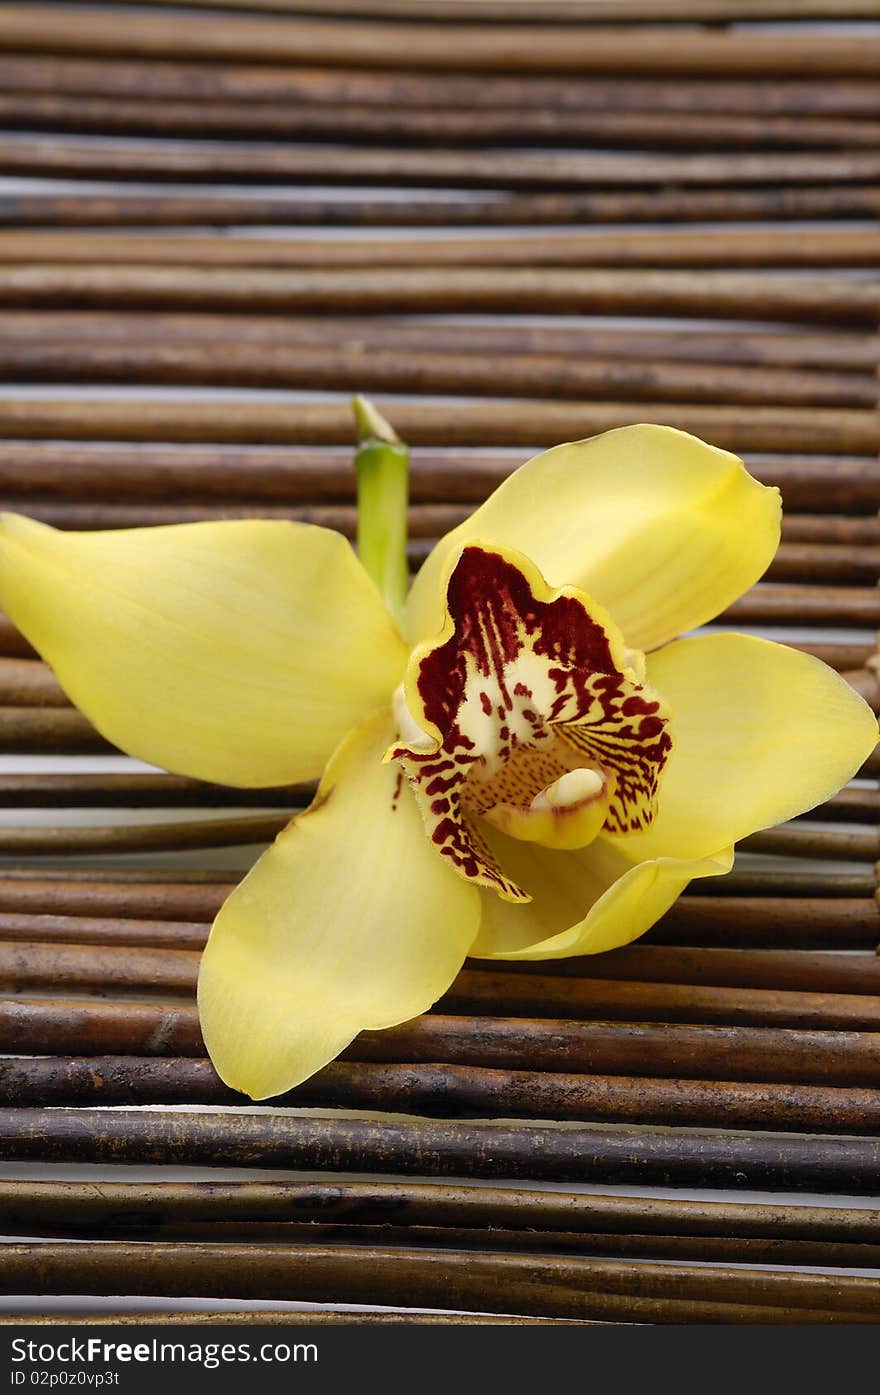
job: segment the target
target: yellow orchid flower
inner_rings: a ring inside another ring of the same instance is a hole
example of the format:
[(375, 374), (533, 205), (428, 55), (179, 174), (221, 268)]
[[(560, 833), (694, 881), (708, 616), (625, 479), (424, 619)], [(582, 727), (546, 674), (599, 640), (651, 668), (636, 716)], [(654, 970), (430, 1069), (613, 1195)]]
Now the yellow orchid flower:
[(673, 429), (644, 425), (553, 448), (522, 466), (469, 519), (437, 544), (405, 598), (405, 453), (377, 415), (362, 404), (362, 508), (362, 564), (340, 534), (304, 524), (250, 520), (95, 533), (65, 533), (12, 514), (0, 521), (0, 605), (54, 669), (70, 697), (110, 741), (132, 755), (184, 775), (250, 788), (323, 777), (314, 803), (282, 833), (220, 910), (203, 958), (199, 994), (204, 1041), (223, 1080), (259, 1099), (283, 1093), (329, 1062), (362, 1030), (390, 1027), (425, 1011), (447, 990), (468, 954), (502, 959), (559, 957), (608, 950), (636, 939), (666, 911), (690, 880), (729, 871), (736, 840), (824, 801), (856, 772), (878, 739), (872, 712), (839, 675), (808, 654), (731, 632), (677, 639), (716, 616), (765, 572), (779, 542), (779, 493), (756, 482), (737, 458)]

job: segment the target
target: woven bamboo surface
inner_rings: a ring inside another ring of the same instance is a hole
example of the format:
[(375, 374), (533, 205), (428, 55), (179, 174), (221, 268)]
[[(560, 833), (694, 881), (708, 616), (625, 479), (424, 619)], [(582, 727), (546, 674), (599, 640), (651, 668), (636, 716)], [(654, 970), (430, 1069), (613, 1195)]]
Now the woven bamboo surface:
[[(4, 4), (0, 23), (0, 504), (65, 527), (92, 528), (249, 516), (303, 518), (354, 532), (348, 393), (369, 390), (413, 445), (411, 564), (535, 448), (645, 418), (681, 426), (743, 454), (753, 473), (784, 491), (784, 540), (768, 576), (718, 622), (789, 640), (837, 667), (877, 709), (880, 611), (880, 6), (873, 0), (561, 0), (187, 0), (138, 4)], [(310, 794), (302, 787), (244, 793), (145, 771), (121, 760), (75, 710), (19, 634), (0, 616), (0, 1290), (4, 1312), (147, 1310), (219, 1303), (231, 1323), (274, 1312), (280, 1320), (355, 1321), (876, 1322), (880, 1317), (880, 760), (876, 752), (850, 787), (806, 818), (748, 839), (730, 878), (701, 882), (638, 945), (593, 959), (518, 966), (469, 963), (433, 1013), (385, 1033), (370, 1033), (294, 1094), (257, 1110), (222, 1086), (204, 1055), (192, 991), (209, 920), (241, 871)]]

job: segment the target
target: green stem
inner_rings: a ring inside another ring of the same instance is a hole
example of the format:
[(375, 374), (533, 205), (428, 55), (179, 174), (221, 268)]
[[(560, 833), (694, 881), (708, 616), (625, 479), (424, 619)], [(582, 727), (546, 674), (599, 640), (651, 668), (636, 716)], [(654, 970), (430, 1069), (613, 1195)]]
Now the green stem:
[(408, 588), (407, 527), (409, 450), (368, 399), (358, 396), (352, 402), (358, 438), (358, 447), (355, 458), (358, 504), (357, 548), (364, 567), (376, 584), (389, 610), (397, 621), (401, 622)]

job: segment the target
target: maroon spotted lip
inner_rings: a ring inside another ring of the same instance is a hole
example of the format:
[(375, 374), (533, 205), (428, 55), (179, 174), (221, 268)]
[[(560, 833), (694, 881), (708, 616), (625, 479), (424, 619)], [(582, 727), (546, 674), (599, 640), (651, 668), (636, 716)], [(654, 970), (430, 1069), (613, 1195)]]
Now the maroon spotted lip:
[(672, 747), (666, 711), (659, 696), (639, 680), (612, 622), (586, 595), (572, 591), (552, 592), (528, 560), (510, 551), (469, 544), (463, 550), (449, 579), (446, 599), (452, 634), (416, 658), (415, 687), (423, 710), (413, 719), (438, 737), (431, 746), (399, 744), (391, 752), (409, 777), (434, 844), (463, 877), (496, 889), (506, 900), (529, 900), (529, 894), (508, 878), (487, 839), (484, 819), (499, 804), (528, 811), (533, 799), (571, 770), (588, 768), (601, 775), (607, 803), (604, 830), (622, 834), (647, 828), (653, 818), (660, 776)]

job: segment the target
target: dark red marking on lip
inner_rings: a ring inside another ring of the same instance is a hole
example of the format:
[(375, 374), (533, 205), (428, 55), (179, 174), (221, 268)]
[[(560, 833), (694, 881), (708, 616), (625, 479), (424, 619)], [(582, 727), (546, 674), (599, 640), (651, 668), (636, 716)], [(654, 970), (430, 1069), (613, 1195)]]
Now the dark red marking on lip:
[(391, 808), (392, 812), (396, 812), (403, 786), (403, 769), (398, 771), (392, 796)]
[[(616, 661), (613, 638), (591, 612), (585, 597), (560, 595), (545, 601), (534, 595), (524, 571), (498, 552), (470, 545), (463, 550), (448, 583), (447, 606), (453, 625), (452, 635), (420, 658), (416, 681), (426, 724), (439, 732), (440, 748), (430, 752), (401, 745), (392, 752), (409, 775), (433, 842), (461, 874), (493, 887), (511, 900), (529, 899), (503, 872), (479, 828), (479, 816), (507, 798), (527, 805), (533, 796), (567, 770), (589, 765), (612, 777), (606, 827), (613, 832), (633, 831), (650, 823), (660, 773), (672, 747), (659, 701)], [(537, 684), (507, 681), (511, 666), (525, 653), (538, 660)]]
[[(533, 639), (534, 652), (564, 665), (567, 678), (571, 670), (616, 675), (607, 634), (575, 597), (561, 596), (550, 602), (536, 600), (523, 573), (499, 554), (474, 546), (464, 548), (450, 579), (447, 592), (447, 606), (455, 628), (449, 639), (422, 659), (417, 685), (427, 720), (444, 735), (453, 735), (452, 728), (464, 695), (467, 676), (466, 659), (471, 658), (479, 674), (497, 679), (507, 712), (513, 705), (503, 683), (503, 667), (513, 662), (522, 647), (522, 632)], [(512, 692), (514, 697), (531, 697), (526, 685), (518, 683)]]

